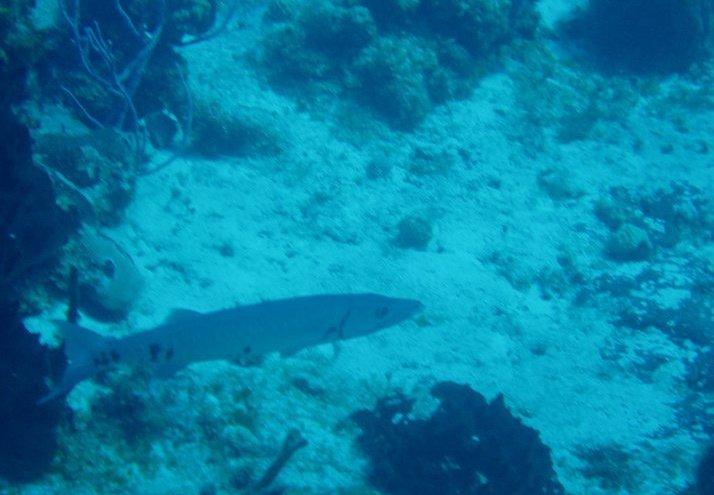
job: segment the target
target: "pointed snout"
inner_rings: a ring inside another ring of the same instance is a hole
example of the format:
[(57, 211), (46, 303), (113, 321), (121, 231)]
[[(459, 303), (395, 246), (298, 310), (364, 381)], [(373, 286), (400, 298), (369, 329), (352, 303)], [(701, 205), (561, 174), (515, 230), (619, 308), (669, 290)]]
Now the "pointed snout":
[(386, 320), (388, 320), (388, 325), (393, 325), (398, 324), (411, 318), (423, 310), (425, 306), (419, 301), (414, 299), (396, 298), (391, 300), (391, 310)]
[(405, 318), (409, 318), (423, 311), (425, 306), (420, 301), (413, 299), (401, 299), (400, 303), (403, 307), (405, 312), (408, 316)]

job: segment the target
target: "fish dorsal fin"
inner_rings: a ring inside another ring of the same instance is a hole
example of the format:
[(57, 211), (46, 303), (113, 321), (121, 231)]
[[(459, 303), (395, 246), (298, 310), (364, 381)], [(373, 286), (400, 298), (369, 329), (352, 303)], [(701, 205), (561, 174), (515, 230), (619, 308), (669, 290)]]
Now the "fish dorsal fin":
[(176, 308), (171, 311), (166, 320), (166, 323), (176, 323), (193, 319), (201, 315), (201, 313), (196, 311), (187, 309), (180, 308)]

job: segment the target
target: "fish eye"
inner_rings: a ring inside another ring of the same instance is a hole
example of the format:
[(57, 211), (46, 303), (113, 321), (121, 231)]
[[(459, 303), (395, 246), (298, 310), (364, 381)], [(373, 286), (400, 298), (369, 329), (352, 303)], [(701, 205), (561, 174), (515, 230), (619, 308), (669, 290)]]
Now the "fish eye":
[(379, 319), (383, 318), (389, 314), (389, 308), (387, 307), (380, 307), (375, 310), (375, 316)]

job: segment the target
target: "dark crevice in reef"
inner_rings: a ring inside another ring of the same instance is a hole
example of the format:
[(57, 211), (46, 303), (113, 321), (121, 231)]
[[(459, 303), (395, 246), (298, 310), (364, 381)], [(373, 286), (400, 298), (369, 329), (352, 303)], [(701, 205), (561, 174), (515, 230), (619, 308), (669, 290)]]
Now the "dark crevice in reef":
[(35, 2), (31, 0), (16, 0), (0, 8), (0, 100), (0, 128), (3, 132), (0, 142), (0, 477), (13, 482), (32, 480), (40, 476), (47, 470), (56, 450), (55, 428), (60, 418), (62, 406), (58, 404), (39, 407), (35, 403), (48, 390), (45, 381), (58, 358), (57, 353), (40, 344), (38, 337), (29, 333), (21, 324), (22, 308), (33, 285), (47, 276), (47, 271), (56, 259), (57, 250), (64, 243), (68, 233), (76, 227), (75, 216), (62, 210), (56, 204), (50, 178), (32, 162), (30, 132), (12, 107), (27, 97), (26, 77), (42, 38), (30, 27), (28, 19)]
[(50, 369), (58, 369), (62, 355), (60, 351), (52, 351), (40, 344), (37, 336), (27, 332), (19, 321), (16, 307), (5, 307), (0, 313), (0, 385), (2, 396), (0, 402), (0, 476), (10, 481), (18, 482), (29, 481), (41, 475), (49, 467), (57, 447), (55, 428), (60, 419), (63, 407), (58, 401), (41, 407), (36, 406), (36, 400), (47, 392), (45, 377), (50, 375)]
[(23, 296), (48, 268), (54, 260), (57, 250), (64, 241), (67, 228), (72, 228), (73, 220), (57, 208), (49, 179), (31, 163), (29, 132), (6, 107), (0, 114), (0, 127), (5, 131), (0, 145), (0, 285), (2, 299), (0, 303), (0, 451), (0, 476), (12, 481), (28, 481), (40, 475), (48, 468), (56, 449), (55, 428), (59, 420), (61, 406), (56, 404), (38, 407), (35, 402), (48, 391), (45, 381), (57, 356), (45, 346), (41, 345), (37, 336), (29, 333), (20, 322)]
[(358, 439), (358, 445), (370, 460), (369, 479), (373, 485), (387, 493), (401, 495), (495, 495), (499, 494), (520, 495), (559, 495), (565, 493), (554, 472), (549, 448), (540, 441), (538, 432), (526, 426), (508, 411), (501, 395), (489, 403), (483, 396), (469, 387), (451, 382), (442, 382), (433, 387), (431, 394), (441, 402), (436, 411), (428, 419), (413, 419), (409, 417), (414, 401), (400, 394), (381, 399), (373, 410), (361, 410), (353, 414), (353, 419), (363, 431)]
[(76, 218), (56, 207), (55, 196), (48, 176), (32, 163), (30, 134), (28, 130), (9, 109), (0, 110), (0, 126), (3, 130), (3, 138), (0, 144), (0, 237), (0, 288), (4, 295), (2, 304), (21, 298), (21, 294), (38, 275), (41, 268), (51, 263), (57, 250), (65, 241), (68, 233), (76, 227)]

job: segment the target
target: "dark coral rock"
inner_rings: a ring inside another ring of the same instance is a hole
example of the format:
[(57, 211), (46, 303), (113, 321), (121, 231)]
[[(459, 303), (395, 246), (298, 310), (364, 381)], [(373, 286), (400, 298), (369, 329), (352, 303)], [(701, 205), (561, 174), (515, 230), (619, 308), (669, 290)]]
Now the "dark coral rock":
[(52, 369), (59, 369), (61, 361), (61, 352), (52, 351), (39, 343), (38, 337), (27, 332), (20, 323), (15, 308), (6, 308), (0, 311), (0, 388), (2, 395), (0, 402), (0, 476), (11, 481), (27, 481), (37, 478), (47, 470), (57, 448), (55, 428), (60, 419), (63, 405), (59, 402), (37, 406), (35, 402), (49, 391), (45, 381), (51, 374)]
[(575, 34), (582, 37), (592, 52), (608, 70), (613, 68), (642, 73), (665, 73), (683, 71), (705, 55), (711, 27), (712, 0), (590, 0), (588, 7), (574, 25)]
[(401, 395), (381, 399), (374, 410), (362, 410), (353, 414), (353, 420), (363, 429), (357, 443), (370, 459), (369, 480), (379, 489), (391, 494), (420, 495), (532, 495), (559, 495), (565, 493), (553, 470), (550, 451), (540, 440), (537, 431), (526, 426), (507, 410), (502, 395), (488, 404), (484, 397), (467, 386), (443, 381), (432, 388), (432, 395), (441, 401), (438, 409), (428, 419), (410, 419), (409, 415), (414, 401)]

